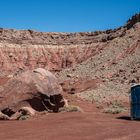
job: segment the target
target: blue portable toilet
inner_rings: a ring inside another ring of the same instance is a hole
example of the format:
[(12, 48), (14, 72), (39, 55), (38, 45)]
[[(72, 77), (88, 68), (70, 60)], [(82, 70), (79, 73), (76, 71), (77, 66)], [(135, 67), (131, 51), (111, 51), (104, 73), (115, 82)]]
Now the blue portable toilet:
[(140, 119), (140, 85), (138, 84), (136, 84), (132, 86), (131, 89), (131, 94), (130, 98), (131, 104), (131, 120), (138, 119)]

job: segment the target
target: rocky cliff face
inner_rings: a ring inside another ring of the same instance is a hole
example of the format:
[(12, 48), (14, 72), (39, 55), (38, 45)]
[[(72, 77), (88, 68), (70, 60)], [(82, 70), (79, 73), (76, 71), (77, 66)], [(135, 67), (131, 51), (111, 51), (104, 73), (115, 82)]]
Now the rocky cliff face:
[(87, 45), (83, 44), (84, 45), (68, 45), (70, 46), (64, 45), (41, 45), (21, 44), (1, 43), (0, 44), (0, 67), (1, 71), (15, 71), (19, 69), (33, 69), (39, 67), (46, 68), (53, 71), (61, 71), (62, 69), (71, 67), (86, 60), (92, 56), (99, 52), (99, 50), (103, 49), (106, 45), (105, 43), (99, 43)]
[[(130, 19), (125, 26), (123, 26), (117, 29), (112, 30), (102, 31), (79, 33), (48, 33), (38, 32), (30, 30), (24, 30), (20, 31), (11, 29), (0, 29), (0, 71), (15, 71), (19, 69), (33, 69), (39, 67), (47, 68), (53, 71), (60, 71), (65, 68), (69, 68), (81, 63), (98, 54), (102, 51), (108, 48), (111, 43), (121, 38), (125, 38), (128, 36), (131, 38), (135, 38), (139, 29), (140, 14), (137, 14)], [(131, 30), (136, 30), (135, 32)], [(132, 44), (132, 42), (129, 43)]]
[(139, 21), (140, 23), (140, 14), (136, 14), (136, 15), (129, 19), (127, 23), (123, 26), (113, 30), (100, 31), (92, 32), (88, 32), (70, 33), (51, 33), (39, 32), (31, 30), (22, 30), (6, 29), (0, 28), (0, 41), (15, 44), (22, 44), (43, 45), (59, 45), (84, 44), (90, 44), (100, 42), (104, 42), (115, 39), (115, 38), (119, 37), (123, 37), (128, 29), (133, 28)]
[[(110, 104), (114, 101), (128, 102), (128, 95), (127, 93), (131, 83), (131, 81), (135, 81), (140, 82), (140, 39), (140, 14), (136, 14), (123, 26), (119, 28), (112, 30), (91, 32), (77, 33), (45, 33), (28, 30), (19, 31), (11, 29), (0, 29), (0, 76), (11, 73), (21, 70), (34, 69), (40, 67), (53, 71), (58, 78), (63, 88), (67, 91), (71, 93), (79, 93), (78, 96), (85, 99), (98, 102)], [(92, 88), (96, 86), (96, 89)]]

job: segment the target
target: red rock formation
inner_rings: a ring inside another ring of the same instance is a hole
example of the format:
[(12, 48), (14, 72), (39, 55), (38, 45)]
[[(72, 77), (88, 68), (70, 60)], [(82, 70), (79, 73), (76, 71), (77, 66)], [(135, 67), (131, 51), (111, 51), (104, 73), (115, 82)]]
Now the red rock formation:
[(101, 44), (96, 44), (85, 46), (86, 45), (80, 46), (55, 46), (36, 46), (32, 45), (23, 47), (19, 45), (15, 44), (12, 44), (12, 47), (5, 47), (5, 45), (4, 44), (0, 45), (3, 47), (0, 47), (0, 70), (3, 71), (15, 71), (19, 69), (32, 69), (40, 67), (44, 68), (47, 67), (47, 69), (54, 71), (59, 71), (65, 68), (71, 67), (86, 60), (90, 57), (94, 55), (100, 51), (102, 49), (107, 45), (99, 43)]
[(38, 32), (30, 30), (24, 30), (20, 31), (11, 29), (0, 29), (0, 71), (3, 72), (10, 71), (15, 71), (19, 69), (33, 69), (39, 67), (46, 68), (53, 71), (59, 71), (65, 68), (69, 68), (74, 66), (85, 61), (89, 58), (101, 52), (105, 47), (109, 45), (111, 41), (128, 36), (130, 29), (134, 27), (135, 31), (140, 29), (137, 23), (139, 23), (140, 19), (140, 14), (137, 14), (128, 21), (126, 25), (116, 29), (112, 30), (102, 31), (79, 33), (48, 33)]
[[(140, 65), (140, 53), (139, 55), (140, 49), (140, 42), (138, 41), (140, 38), (140, 14), (137, 14), (130, 19), (125, 25), (119, 28), (112, 30), (91, 32), (79, 33), (45, 33), (28, 30), (20, 31), (9, 29), (0, 29), (0, 74), (7, 72), (12, 72), (23, 69), (25, 70), (37, 68), (39, 67), (46, 68), (51, 71), (57, 72), (56, 74), (58, 77), (60, 82), (64, 82), (63, 88), (67, 92), (75, 90), (75, 92), (79, 92), (87, 90), (92, 90), (93, 87), (96, 87), (96, 82), (97, 77), (103, 81), (103, 85), (97, 93), (105, 93), (105, 97), (109, 97), (112, 93), (114, 96), (114, 88), (117, 93), (116, 95), (119, 93), (126, 95), (126, 91), (123, 90), (129, 88), (128, 82), (134, 79), (140, 79), (140, 75), (139, 71)], [(69, 88), (70, 83), (75, 81), (78, 77), (82, 77), (76, 82)], [(67, 75), (72, 73), (73, 77), (69, 76)], [(89, 80), (85, 79), (90, 76)], [(92, 93), (96, 91), (91, 92)]]
[(27, 71), (19, 73), (13, 77), (9, 80), (8, 80), (6, 84), (5, 84), (1, 87), (2, 89), (0, 92), (0, 111), (5, 112), (7, 112), (7, 115), (13, 112), (14, 113), (23, 107), (32, 107), (34, 110), (39, 111), (43, 111), (47, 109), (52, 111), (57, 112), (59, 108), (64, 106), (64, 102), (62, 94), (62, 89), (54, 75), (48, 71), (41, 68), (39, 68), (32, 71)]

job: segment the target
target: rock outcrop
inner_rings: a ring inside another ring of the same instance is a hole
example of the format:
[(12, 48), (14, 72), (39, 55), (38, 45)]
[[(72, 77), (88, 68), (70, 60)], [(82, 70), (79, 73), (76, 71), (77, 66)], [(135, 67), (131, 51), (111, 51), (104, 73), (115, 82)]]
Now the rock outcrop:
[(64, 106), (64, 102), (62, 94), (62, 89), (60, 85), (58, 84), (57, 80), (53, 74), (48, 71), (41, 68), (39, 68), (32, 71), (27, 71), (19, 73), (18, 73), (11, 78), (5, 85), (1, 86), (0, 97), (0, 110), (5, 114), (9, 116), (10, 116), (22, 108), (22, 109), (26, 107), (30, 107), (37, 111), (44, 111), (44, 110), (56, 112), (60, 109), (59, 108)]
[(129, 29), (133, 27), (133, 26), (139, 22), (140, 22), (140, 13), (138, 14), (137, 14), (133, 16), (131, 16), (133, 17), (129, 19), (126, 25), (127, 29)]
[(20, 31), (12, 29), (5, 29), (1, 28), (0, 31), (0, 68), (1, 72), (5, 71), (10, 72), (17, 71), (15, 70), (22, 69), (26, 70), (29, 69), (33, 69), (38, 67), (47, 68), (52, 71), (60, 71), (65, 68), (69, 68), (74, 66), (85, 61), (89, 58), (102, 51), (112, 41), (119, 38), (122, 38), (128, 35), (128, 31), (133, 27), (136, 29), (140, 20), (140, 14), (137, 14), (131, 18), (127, 23), (127, 24), (119, 28), (112, 30), (102, 31), (90, 32), (68, 33), (50, 33), (40, 32), (29, 30), (20, 30)]
[(13, 72), (18, 70), (21, 69), (25, 70), (38, 68), (39, 67), (46, 68), (52, 71), (61, 71), (62, 69), (71, 67), (86, 60), (92, 56), (98, 53), (99, 53), (99, 51), (105, 47), (106, 47), (106, 44), (104, 43), (98, 43), (90, 45), (72, 45), (68, 46), (64, 45), (60, 46), (54, 45), (36, 45), (20, 44), (22, 45), (16, 44), (0, 43), (0, 71), (3, 72), (1, 71)]
[[(140, 14), (136, 14), (123, 26), (116, 29), (111, 30), (91, 32), (67, 33), (46, 33), (28, 30), (24, 30), (20, 31), (11, 29), (0, 29), (0, 77), (6, 76), (14, 72), (18, 72), (26, 70), (32, 70), (39, 67), (46, 68), (57, 76), (60, 83), (64, 83), (63, 88), (66, 92), (75, 93), (79, 92), (84, 95), (90, 96), (90, 98), (93, 98), (98, 101), (100, 97), (104, 100), (108, 100), (108, 104), (113, 101), (113, 97), (115, 97), (114, 100), (123, 99), (123, 101), (128, 101), (127, 90), (132, 79), (140, 81), (140, 61), (139, 63), (140, 57)], [(97, 79), (100, 79), (98, 86), (95, 85)], [(0, 85), (2, 83), (3, 79), (0, 81)], [(86, 77), (90, 77), (88, 81)], [(93, 97), (97, 94), (97, 98)], [(101, 93), (103, 96), (99, 97)]]

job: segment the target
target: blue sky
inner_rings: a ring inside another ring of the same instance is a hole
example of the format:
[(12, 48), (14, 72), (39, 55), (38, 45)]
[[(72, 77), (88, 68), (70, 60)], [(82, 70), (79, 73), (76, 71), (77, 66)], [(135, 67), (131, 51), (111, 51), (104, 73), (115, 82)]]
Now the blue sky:
[(120, 26), (126, 23), (127, 20), (133, 15), (138, 12), (140, 12), (140, 0), (0, 0), (0, 27), (6, 28), (23, 29), (31, 29), (39, 31), (50, 32), (69, 32), (90, 31), (101, 30), (112, 29)]

